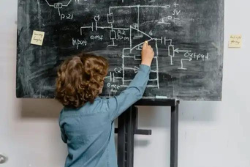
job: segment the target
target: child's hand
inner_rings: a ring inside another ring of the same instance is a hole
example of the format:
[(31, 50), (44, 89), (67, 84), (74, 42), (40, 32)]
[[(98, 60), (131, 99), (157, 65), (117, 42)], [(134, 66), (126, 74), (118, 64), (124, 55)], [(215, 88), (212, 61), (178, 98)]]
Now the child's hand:
[(141, 54), (142, 60), (141, 64), (142, 64), (146, 65), (151, 66), (151, 63), (154, 56), (154, 52), (151, 46), (149, 44), (148, 46), (148, 41), (145, 41), (143, 45), (142, 51)]

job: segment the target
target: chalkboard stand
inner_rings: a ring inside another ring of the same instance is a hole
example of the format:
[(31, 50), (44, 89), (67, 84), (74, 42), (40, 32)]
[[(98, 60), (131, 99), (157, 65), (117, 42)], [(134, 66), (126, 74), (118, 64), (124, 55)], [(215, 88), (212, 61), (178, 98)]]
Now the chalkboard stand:
[(133, 167), (134, 159), (134, 135), (151, 135), (153, 131), (149, 130), (146, 130), (138, 129), (138, 110), (136, 106), (140, 105), (143, 106), (170, 106), (171, 108), (171, 136), (170, 163), (170, 167), (177, 167), (178, 165), (178, 111), (179, 101), (175, 100), (160, 100), (155, 101), (149, 100), (143, 100), (138, 102), (132, 106), (118, 118), (118, 128), (115, 129), (115, 132), (118, 133), (118, 167)]

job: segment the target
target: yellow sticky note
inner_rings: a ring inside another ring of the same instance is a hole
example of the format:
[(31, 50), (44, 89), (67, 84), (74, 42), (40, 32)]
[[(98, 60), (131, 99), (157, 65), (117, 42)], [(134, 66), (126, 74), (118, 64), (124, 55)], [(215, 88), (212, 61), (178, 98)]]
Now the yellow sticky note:
[(45, 32), (37, 31), (34, 30), (33, 33), (31, 41), (31, 44), (38, 45), (42, 46), (43, 45), (43, 41), (45, 34)]
[(242, 35), (231, 35), (230, 37), (229, 44), (229, 48), (241, 48), (242, 44)]

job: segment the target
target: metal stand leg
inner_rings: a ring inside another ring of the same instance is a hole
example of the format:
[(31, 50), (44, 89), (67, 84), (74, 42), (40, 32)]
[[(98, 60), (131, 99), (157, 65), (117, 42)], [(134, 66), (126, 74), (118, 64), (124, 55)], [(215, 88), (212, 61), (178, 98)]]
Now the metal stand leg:
[[(146, 135), (151, 135), (151, 130), (146, 130), (138, 129), (138, 111), (136, 107), (132, 106), (126, 111), (118, 118), (118, 128), (115, 129), (115, 133), (118, 133), (118, 167), (133, 167), (134, 159), (134, 136), (135, 134)], [(148, 105), (157, 106), (157, 105), (162, 106), (171, 106), (171, 138), (170, 163), (170, 167), (178, 167), (178, 113), (179, 101), (176, 102), (175, 100), (168, 100), (170, 101), (157, 103), (150, 101), (146, 104)]]
[(125, 134), (126, 124), (125, 126), (126, 120), (126, 115), (124, 112), (118, 119), (118, 127), (120, 128), (116, 129), (116, 130), (118, 134), (118, 166), (121, 167), (125, 167), (125, 145), (126, 147), (125, 138)]
[(170, 158), (170, 167), (178, 167), (178, 113), (179, 115), (178, 111), (179, 103), (178, 101), (177, 104), (175, 106), (171, 106), (171, 149), (170, 153), (171, 151)]
[(151, 130), (143, 130), (137, 129), (138, 121), (137, 119), (138, 113), (137, 107), (133, 106), (126, 111), (118, 118), (118, 129), (116, 129), (116, 131), (118, 134), (118, 167), (133, 167), (134, 159), (134, 135), (136, 134), (147, 135), (151, 135)]
[(137, 113), (133, 112), (134, 108), (134, 107), (135, 106), (131, 107), (121, 115), (118, 119), (118, 162), (118, 166), (121, 167), (133, 167), (133, 161), (134, 143), (134, 135), (136, 119), (135, 114)]

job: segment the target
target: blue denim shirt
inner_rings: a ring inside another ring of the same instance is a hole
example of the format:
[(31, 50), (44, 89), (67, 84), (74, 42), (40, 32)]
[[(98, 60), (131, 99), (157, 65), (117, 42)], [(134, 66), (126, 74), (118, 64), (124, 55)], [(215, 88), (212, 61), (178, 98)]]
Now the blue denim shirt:
[(64, 108), (61, 112), (59, 120), (61, 131), (62, 140), (67, 143), (68, 149), (68, 155), (65, 163), (65, 167), (117, 167), (117, 162), (115, 145), (114, 138), (114, 120), (123, 112), (135, 102), (142, 98), (144, 92), (149, 79), (150, 67), (145, 65), (140, 65), (138, 72), (135, 77), (126, 90), (125, 90), (117, 96), (107, 99), (97, 97), (93, 103), (87, 103), (82, 107), (78, 109), (72, 109)]

